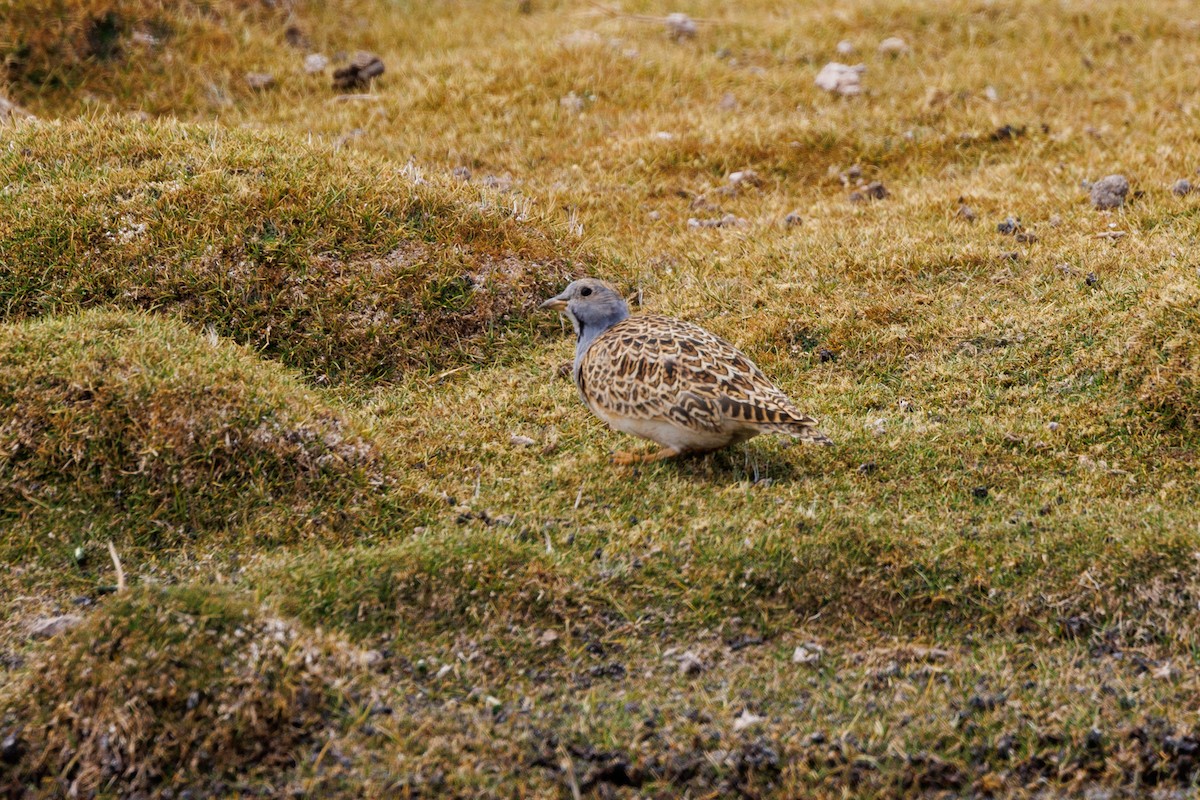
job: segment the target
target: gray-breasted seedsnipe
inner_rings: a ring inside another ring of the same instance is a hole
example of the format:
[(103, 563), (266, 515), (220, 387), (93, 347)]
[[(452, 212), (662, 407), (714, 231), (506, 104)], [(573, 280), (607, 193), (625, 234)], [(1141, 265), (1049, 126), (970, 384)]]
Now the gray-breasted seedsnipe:
[(650, 454), (617, 453), (612, 460), (621, 464), (656, 461), (688, 453), (702, 453), (738, 443), (764, 433), (788, 434), (808, 442), (828, 445), (833, 442), (816, 428), (816, 420), (800, 412), (783, 392), (773, 385), (751, 360), (726, 341), (690, 322), (657, 315), (630, 316), (626, 303), (613, 288), (596, 279), (583, 279), (572, 282), (562, 293), (544, 302), (541, 307), (562, 312), (571, 320), (577, 337), (573, 374), (579, 393), (589, 409), (613, 429), (657, 442), (663, 449)]

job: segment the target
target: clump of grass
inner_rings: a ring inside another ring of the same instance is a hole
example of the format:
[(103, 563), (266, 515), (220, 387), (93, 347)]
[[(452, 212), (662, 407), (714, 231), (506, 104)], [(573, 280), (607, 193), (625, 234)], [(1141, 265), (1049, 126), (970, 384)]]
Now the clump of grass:
[(1140, 408), (1170, 427), (1193, 431), (1200, 430), (1200, 287), (1193, 278), (1166, 282), (1137, 312), (1132, 335), (1128, 342), (1121, 368), (1125, 379), (1135, 394)]
[(361, 655), (344, 645), (260, 612), (235, 595), (211, 588), (138, 589), (110, 600), (86, 622), (40, 652), (0, 698), (0, 721), (21, 757), (0, 773), (0, 791), (21, 795), (23, 789), (81, 796), (151, 792), (166, 797), (165, 790), (229, 791), (231, 781), (245, 789), (265, 774), (278, 787), (348, 730), (350, 716), (359, 705), (369, 701), (369, 684)]
[(477, 189), (431, 182), (411, 172), (279, 136), (164, 123), (147, 125), (109, 118), (58, 125), (21, 125), (0, 157), (0, 181), (8, 186), (0, 200), (0, 307), (10, 320), (104, 304), (179, 312), (185, 319), (250, 344), (320, 379), (391, 378), (415, 366), (486, 358), (500, 341), (550, 321), (528, 322), (538, 303), (575, 271), (557, 238), (534, 220), (518, 219)]
[(266, 364), (243, 349), (193, 333), (178, 322), (139, 314), (98, 311), (65, 318), (54, 318), (7, 325), (0, 334), (0, 405), (7, 410), (0, 429), (0, 518), (93, 521), (104, 518), (142, 543), (168, 543), (200, 532), (236, 528), (264, 515), (276, 518), (271, 537), (280, 538), (280, 532), (337, 527), (347, 514), (367, 513), (384, 485), (384, 457), (358, 426), (328, 406), (280, 367)]

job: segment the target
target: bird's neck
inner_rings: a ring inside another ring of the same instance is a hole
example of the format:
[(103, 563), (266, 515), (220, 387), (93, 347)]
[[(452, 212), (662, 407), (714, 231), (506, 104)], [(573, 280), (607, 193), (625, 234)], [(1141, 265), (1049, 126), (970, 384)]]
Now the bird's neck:
[(602, 334), (614, 325), (626, 319), (629, 315), (627, 308), (623, 305), (611, 315), (598, 320), (592, 319), (586, 320), (572, 319), (577, 337), (575, 360), (575, 366), (577, 371), (584, 355), (595, 340)]

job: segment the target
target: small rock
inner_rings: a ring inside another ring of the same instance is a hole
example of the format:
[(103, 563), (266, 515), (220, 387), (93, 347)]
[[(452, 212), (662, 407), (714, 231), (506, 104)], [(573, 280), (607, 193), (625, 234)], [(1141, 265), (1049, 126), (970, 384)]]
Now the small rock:
[(906, 41), (902, 38), (893, 36), (887, 38), (880, 42), (878, 49), (879, 54), (898, 56), (908, 53), (910, 49)]
[(999, 99), (998, 91), (993, 86), (989, 85), (984, 90), (984, 97), (990, 102), (997, 102)]
[(1094, 207), (1101, 210), (1118, 208), (1123, 205), (1130, 189), (1129, 181), (1123, 175), (1112, 174), (1090, 185), (1090, 198)]
[(1006, 235), (1014, 235), (1023, 229), (1018, 218), (1010, 216), (997, 225), (997, 232)]
[(651, 221), (658, 221), (661, 217), (661, 213), (656, 210), (652, 210), (647, 215), (647, 219)]
[(536, 443), (535, 440), (527, 436), (521, 435), (513, 435), (510, 439), (510, 444), (514, 447), (519, 447), (523, 448), (532, 446)]
[(824, 647), (812, 642), (808, 642), (796, 647), (792, 656), (792, 663), (799, 664), (811, 665), (819, 663), (824, 651)]
[(971, 207), (961, 202), (957, 211), (957, 216), (971, 223), (972, 223), (977, 219), (977, 215)]
[(736, 98), (732, 93), (726, 92), (722, 97), (718, 104), (719, 109), (723, 111), (732, 111), (737, 109), (739, 104)]
[(998, 142), (1006, 141), (1018, 138), (1024, 135), (1026, 131), (1026, 127), (1022, 126), (1018, 127), (1010, 124), (1006, 124), (995, 129), (990, 136), (991, 141)]
[(572, 91), (560, 99), (559, 104), (562, 108), (571, 113), (577, 114), (583, 111), (585, 104), (584, 100)]
[(731, 173), (727, 179), (732, 186), (739, 187), (743, 185), (758, 187), (762, 185), (763, 181), (754, 170), (748, 169)]
[(472, 176), (470, 169), (464, 166), (457, 166), (452, 171), (452, 176), (463, 181), (469, 181)]
[(815, 78), (815, 83), (817, 87), (829, 92), (849, 96), (862, 94), (861, 77), (866, 68), (863, 64), (851, 66), (835, 62), (830, 62), (823, 67)]
[(547, 629), (541, 635), (537, 641), (538, 646), (542, 647), (546, 647), (557, 641), (560, 637), (556, 631)]
[(670, 38), (677, 42), (687, 39), (691, 39), (695, 37), (697, 30), (697, 24), (687, 15), (680, 12), (668, 14), (665, 23)]
[(867, 200), (880, 200), (889, 196), (889, 192), (881, 181), (872, 181), (864, 187), (851, 193), (848, 199), (852, 202), (863, 202)]
[(835, 49), (838, 54), (844, 56), (852, 55), (857, 51), (855, 46), (850, 40), (843, 40), (838, 42)]
[(380, 57), (372, 53), (360, 51), (354, 55), (348, 65), (333, 71), (333, 88), (342, 90), (366, 87), (376, 77), (384, 73), (385, 67)]
[(1015, 238), (1018, 243), (1034, 243), (1038, 241), (1037, 235), (1031, 232), (1018, 232)]
[(742, 713), (735, 719), (733, 726), (734, 732), (739, 732), (748, 728), (765, 722), (766, 718), (753, 713), (748, 709), (744, 709)]
[(301, 28), (296, 25), (289, 25), (285, 30), (285, 38), (290, 47), (299, 48), (307, 47), (309, 42), (308, 37)]
[(1185, 179), (1180, 179), (1172, 185), (1172, 192), (1178, 196), (1185, 196), (1192, 192), (1193, 187), (1189, 180)]
[(785, 226), (790, 227), (799, 226), (802, 222), (802, 218), (798, 211), (794, 211), (787, 214), (784, 219)]
[(675, 135), (673, 133), (666, 131), (658, 131), (653, 134), (653, 138), (660, 141), (672, 141), (675, 139)]
[(435, 674), (435, 679), (441, 679), (445, 677), (453, 670), (453, 666), (450, 664), (443, 664)]
[(680, 673), (686, 676), (694, 676), (700, 674), (705, 668), (703, 663), (700, 658), (689, 650), (680, 656), (678, 669)]
[(269, 73), (247, 73), (244, 77), (247, 84), (252, 90), (261, 91), (271, 88), (275, 85), (275, 79), (273, 75)]
[(78, 625), (84, 620), (82, 616), (71, 614), (66, 614), (58, 616), (43, 618), (36, 620), (28, 626), (27, 632), (30, 639), (48, 639)]
[(328, 58), (322, 54), (318, 53), (313, 53), (306, 56), (303, 63), (304, 69), (307, 74), (315, 74), (323, 72), (328, 67)]

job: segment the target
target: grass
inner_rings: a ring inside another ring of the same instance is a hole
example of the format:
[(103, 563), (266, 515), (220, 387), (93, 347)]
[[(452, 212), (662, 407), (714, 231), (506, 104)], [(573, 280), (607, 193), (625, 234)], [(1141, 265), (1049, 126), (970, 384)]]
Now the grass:
[[(613, 15), (588, 2), (430, 5), (349, 0), (325, 5), (62, 3), (56, 28), (5, 20), (10, 97), (41, 118), (7, 127), (0, 155), (0, 314), (0, 454), (3, 506), (2, 734), (21, 746), (0, 782), (101, 796), (193, 786), (203, 791), (444, 796), (1178, 796), (1200, 781), (1197, 664), (1197, 199), (1169, 189), (1200, 166), (1190, 82), (1197, 34), (1188, 4), (858, 1), (845, 6), (629, 2)], [(618, 283), (638, 308), (692, 319), (737, 343), (835, 438), (832, 450), (767, 439), (701, 459), (618, 471), (606, 456), (630, 443), (589, 416), (557, 369), (574, 351), (566, 330), (535, 304), (585, 271)], [(134, 715), (119, 770), (84, 726), (115, 723), (143, 691), (142, 674), (276, 710), (202, 720), (218, 747), (172, 733), (213, 709)], [(307, 674), (285, 653), (261, 682), (246, 683), (238, 658), (280, 624), (344, 667)], [(844, 39), (866, 66), (864, 97), (831, 98), (811, 83)], [(388, 70), (363, 92), (336, 93), (328, 72), (358, 49), (379, 53)], [(1119, 171), (1134, 187), (1124, 208), (1096, 211), (1080, 184)], [(30, 622), (70, 611), (85, 621), (50, 643), (26, 638)], [(183, 617), (236, 623), (245, 636), (193, 640)], [(671, 40), (660, 18), (680, 9), (700, 20), (695, 39)], [(871, 179), (886, 183), (888, 198), (854, 204), (849, 193)], [(132, 586), (113, 597), (112, 538)], [(112, 35), (102, 53), (85, 33), (101, 17)], [(895, 57), (874, 48), (896, 34), (912, 49)], [(690, 228), (732, 212), (745, 227)], [(309, 75), (303, 56), (320, 51), (334, 64)], [(272, 88), (250, 90), (245, 72), (271, 72)], [(1033, 238), (998, 232), (1009, 215)], [(750, 168), (760, 180), (733, 185), (726, 176)], [(106, 655), (118, 631), (126, 666)], [(328, 458), (349, 441), (362, 458)], [(281, 434), (254, 438), (270, 418)]]

